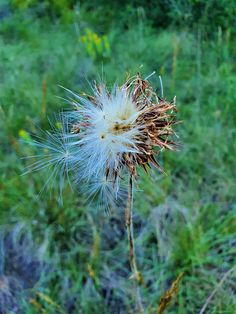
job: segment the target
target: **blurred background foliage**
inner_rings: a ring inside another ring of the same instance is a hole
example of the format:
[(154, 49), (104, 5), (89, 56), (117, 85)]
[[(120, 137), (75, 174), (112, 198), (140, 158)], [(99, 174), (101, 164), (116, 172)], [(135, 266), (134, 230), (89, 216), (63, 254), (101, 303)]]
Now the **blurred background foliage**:
[[(178, 119), (183, 121), (176, 129), (182, 147), (178, 153), (164, 152), (160, 157), (167, 176), (151, 171), (149, 177), (140, 172), (139, 184), (135, 194), (135, 232), (139, 265), (143, 272), (145, 283), (142, 292), (147, 313), (156, 313), (159, 299), (181, 272), (185, 272), (178, 295), (165, 313), (199, 313), (208, 296), (217, 287), (217, 291), (204, 313), (236, 313), (235, 289), (235, 272), (231, 272), (221, 285), (217, 286), (221, 279), (236, 263), (236, 205), (235, 201), (236, 179), (235, 157), (236, 153), (236, 91), (236, 41), (235, 37), (236, 17), (236, 5), (234, 0), (208, 0), (122, 1), (12, 0), (0, 0), (0, 140), (1, 144), (0, 159), (0, 220), (2, 228), (0, 250), (0, 313), (134, 313), (132, 282), (127, 279), (129, 274), (123, 212), (115, 211), (107, 215), (85, 200), (68, 186), (63, 190), (62, 202), (57, 190), (44, 189), (45, 173), (32, 173), (26, 176), (21, 176), (30, 161), (23, 157), (36, 154), (36, 150), (26, 144), (34, 136), (49, 128), (48, 117), (68, 106), (59, 96), (65, 98), (65, 92), (58, 85), (64, 86), (77, 92), (91, 92), (88, 82), (103, 78), (111, 87), (114, 82), (123, 82), (127, 73), (136, 74), (139, 70), (145, 78), (154, 70), (158, 74), (150, 79), (160, 93), (159, 75), (163, 76), (164, 96), (170, 100), (177, 95)], [(37, 269), (33, 283), (28, 283), (32, 269)], [(47, 245), (41, 250), (46, 236)]]

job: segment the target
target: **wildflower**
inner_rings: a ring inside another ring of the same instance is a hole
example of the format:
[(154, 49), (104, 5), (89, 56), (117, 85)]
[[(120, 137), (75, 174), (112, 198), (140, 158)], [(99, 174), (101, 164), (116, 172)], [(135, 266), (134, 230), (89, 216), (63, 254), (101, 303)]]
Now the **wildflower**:
[(63, 114), (63, 122), (66, 126), (60, 136), (56, 134), (49, 134), (49, 140), (48, 144), (40, 143), (36, 144), (50, 151), (46, 158), (46, 164), (42, 163), (36, 164), (36, 169), (52, 163), (57, 167), (61, 166), (63, 170), (73, 173), (76, 181), (80, 183), (86, 183), (92, 187), (90, 191), (99, 189), (98, 185), (102, 185), (102, 193), (108, 190), (111, 197), (111, 186), (113, 186), (115, 197), (119, 190), (120, 183), (128, 175), (137, 178), (137, 167), (141, 166), (146, 171), (151, 164), (160, 170), (161, 168), (155, 157), (164, 149), (174, 150), (175, 144), (170, 138), (173, 133), (172, 126), (175, 122), (175, 101), (170, 103), (156, 95), (148, 80), (143, 79), (138, 75), (128, 80), (123, 86), (114, 86), (110, 93), (104, 84), (95, 84), (93, 91), (95, 95), (82, 97), (70, 91), (74, 98), (72, 102), (74, 110)]

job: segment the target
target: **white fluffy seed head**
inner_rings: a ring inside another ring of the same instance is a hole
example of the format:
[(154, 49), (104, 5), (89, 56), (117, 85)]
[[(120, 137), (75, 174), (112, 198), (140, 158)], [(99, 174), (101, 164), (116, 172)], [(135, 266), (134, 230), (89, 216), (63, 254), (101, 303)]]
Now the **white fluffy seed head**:
[[(37, 139), (31, 142), (32, 145), (39, 147), (43, 150), (43, 154), (35, 155), (31, 157), (38, 160), (32, 164), (27, 172), (31, 171), (40, 170), (47, 168), (51, 171), (43, 188), (47, 185), (54, 185), (55, 181), (59, 182), (60, 191), (64, 185), (63, 178), (68, 178), (71, 172), (76, 182), (91, 199), (95, 195), (99, 198), (99, 202), (108, 208), (108, 204), (116, 204), (124, 193), (120, 191), (120, 180), (116, 180), (115, 185), (111, 177), (106, 178), (106, 169), (119, 169), (121, 166), (121, 157), (123, 153), (128, 152), (133, 153), (137, 152), (135, 141), (139, 131), (133, 124), (139, 113), (126, 88), (115, 87), (109, 96), (102, 86), (100, 94), (95, 91), (97, 107), (90, 101), (77, 95), (73, 94), (77, 100), (72, 102), (74, 110), (61, 114), (59, 120), (61, 128), (53, 127), (52, 132), (46, 132), (46, 139)], [(79, 124), (79, 132), (74, 132), (72, 128)]]
[(86, 108), (80, 109), (75, 114), (80, 116), (80, 121), (85, 121), (84, 127), (80, 128), (79, 133), (75, 136), (73, 145), (78, 146), (78, 158), (80, 159), (82, 172), (80, 172), (79, 176), (89, 180), (94, 176), (100, 176), (101, 173), (105, 175), (105, 169), (115, 169), (120, 166), (120, 158), (123, 153), (132, 153), (137, 152), (137, 148), (135, 144), (135, 138), (138, 136), (139, 130), (133, 123), (135, 121), (139, 114), (138, 110), (132, 101), (128, 93), (127, 89), (115, 87), (111, 95), (109, 95), (103, 90), (97, 95), (96, 99), (97, 107), (93, 103), (87, 104)]
[(146, 166), (153, 164), (156, 168), (161, 169), (154, 156), (163, 149), (174, 149), (174, 142), (168, 139), (173, 133), (171, 126), (176, 122), (173, 113), (175, 109), (175, 103), (169, 103), (158, 97), (148, 81), (137, 75), (133, 81), (128, 80), (122, 87), (115, 86), (110, 93), (104, 85), (95, 85), (93, 96), (81, 97), (68, 90), (73, 96), (71, 103), (74, 109), (61, 115), (62, 130), (54, 128), (52, 133), (47, 133), (48, 139), (44, 141), (34, 141), (35, 145), (47, 150), (47, 154), (39, 159), (33, 166), (33, 170), (54, 166), (49, 179), (59, 176), (60, 186), (63, 186), (63, 177), (69, 177), (68, 173), (72, 174), (78, 186), (90, 196), (96, 194), (103, 198), (103, 202), (115, 203), (123, 193), (119, 192), (122, 180), (130, 176), (136, 178), (137, 172), (135, 167), (142, 166), (146, 172)]

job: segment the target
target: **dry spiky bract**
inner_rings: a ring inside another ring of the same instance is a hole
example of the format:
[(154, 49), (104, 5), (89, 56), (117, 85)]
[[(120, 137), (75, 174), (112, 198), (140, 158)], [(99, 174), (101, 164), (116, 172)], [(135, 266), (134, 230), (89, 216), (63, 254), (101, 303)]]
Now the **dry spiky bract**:
[(170, 288), (165, 293), (161, 298), (159, 304), (157, 312), (157, 314), (162, 314), (166, 311), (165, 310), (169, 305), (172, 300), (176, 295), (178, 292), (180, 282), (182, 279), (184, 275), (184, 273), (181, 273), (177, 278), (172, 284)]
[[(95, 108), (100, 108), (103, 112), (103, 108), (102, 98), (105, 98), (112, 110), (115, 102), (113, 98), (118, 98), (119, 94), (123, 95), (123, 104), (117, 104), (120, 110), (111, 116), (104, 111), (104, 115), (102, 119), (104, 124), (108, 121), (109, 126), (100, 136), (101, 145), (103, 145), (109, 135), (113, 137), (111, 142), (115, 145), (122, 141), (122, 137), (131, 135), (129, 142), (125, 143), (125, 148), (117, 151), (114, 162), (110, 163), (109, 156), (114, 158), (111, 145), (111, 150), (107, 157), (105, 170), (106, 178), (110, 173), (115, 180), (124, 166), (126, 166), (132, 176), (136, 179), (137, 173), (137, 165), (142, 166), (146, 172), (148, 167), (152, 164), (161, 171), (161, 168), (156, 160), (156, 156), (161, 150), (165, 149), (174, 150), (175, 144), (170, 138), (173, 133), (172, 125), (176, 122), (174, 113), (176, 112), (175, 100), (170, 103), (165, 100), (157, 96), (149, 82), (141, 78), (138, 74), (132, 81), (128, 80), (123, 86), (115, 88), (115, 94), (113, 90), (113, 96), (109, 93), (104, 85), (95, 84), (95, 96), (86, 96), (93, 104)], [(94, 126), (94, 132), (97, 126), (92, 117), (88, 117), (88, 121), (85, 125), (84, 122), (74, 124), (72, 128), (73, 132), (78, 134), (84, 127), (89, 129)]]
[(62, 126), (61, 131), (55, 128), (53, 133), (47, 133), (49, 141), (42, 143), (37, 142), (36, 145), (46, 148), (49, 154), (35, 164), (35, 169), (43, 168), (48, 165), (55, 164), (53, 178), (57, 172), (62, 179), (64, 173), (72, 172), (77, 182), (86, 184), (85, 190), (92, 194), (99, 194), (106, 203), (106, 198), (109, 203), (120, 197), (120, 187), (126, 176), (130, 174), (133, 178), (137, 178), (137, 166), (141, 166), (146, 170), (152, 164), (160, 170), (156, 157), (162, 149), (174, 150), (175, 144), (171, 139), (173, 132), (172, 126), (175, 122), (175, 101), (169, 102), (157, 96), (147, 79), (142, 79), (140, 75), (128, 79), (122, 86), (115, 85), (111, 91), (107, 90), (105, 84), (95, 84), (92, 96), (85, 95), (82, 97), (68, 90), (73, 96), (72, 104), (75, 108), (70, 112), (64, 113), (61, 118)]
[(140, 76), (138, 75), (135, 82), (133, 91), (131, 93), (132, 100), (136, 105), (140, 113), (140, 114), (134, 123), (139, 126), (140, 132), (140, 136), (136, 139), (139, 152), (135, 154), (124, 154), (124, 159), (130, 171), (130, 173), (136, 177), (136, 164), (141, 165), (146, 171), (146, 167), (151, 163), (159, 169), (161, 169), (155, 158), (156, 154), (163, 149), (168, 149), (173, 150), (176, 144), (168, 138), (173, 134), (172, 126), (175, 122), (175, 117), (173, 113), (177, 110), (176, 109), (174, 102), (170, 103), (166, 102), (164, 99), (160, 99), (155, 93), (147, 80), (142, 80)]

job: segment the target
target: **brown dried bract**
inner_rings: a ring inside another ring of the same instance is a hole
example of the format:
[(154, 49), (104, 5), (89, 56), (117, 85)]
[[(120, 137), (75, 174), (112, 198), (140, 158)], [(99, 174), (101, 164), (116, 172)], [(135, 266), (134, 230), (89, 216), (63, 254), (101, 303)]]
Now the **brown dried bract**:
[[(137, 138), (137, 147), (140, 153), (135, 154), (127, 153), (123, 154), (123, 162), (128, 168), (131, 174), (136, 178), (136, 166), (139, 165), (147, 172), (147, 165), (149, 168), (152, 163), (158, 170), (162, 171), (162, 170), (155, 157), (163, 149), (175, 150), (176, 146), (175, 142), (170, 139), (174, 133), (172, 127), (176, 123), (175, 114), (176, 110), (175, 101), (168, 102), (164, 99), (159, 98), (147, 80), (142, 80), (139, 74), (138, 74), (134, 83), (132, 93), (131, 91), (132, 99), (141, 113), (135, 122), (136, 126), (138, 125), (142, 131), (139, 138)], [(132, 88), (132, 84), (128, 87)]]
[(168, 289), (162, 297), (161, 297), (158, 308), (157, 313), (158, 314), (163, 314), (165, 310), (169, 305), (174, 296), (178, 293), (178, 290), (179, 284), (182, 279), (184, 275), (184, 273), (181, 273), (177, 278), (172, 284), (169, 290)]
[[(135, 121), (131, 123), (125, 124), (126, 122), (118, 124), (117, 122), (110, 130), (113, 134), (121, 134), (133, 128), (139, 128), (139, 134), (134, 140), (138, 153), (124, 153), (118, 156), (119, 162), (114, 169), (107, 169), (107, 175), (113, 172), (114, 180), (116, 180), (120, 170), (124, 165), (135, 179), (137, 175), (137, 166), (141, 166), (146, 172), (152, 163), (158, 170), (162, 171), (160, 166), (155, 157), (164, 149), (172, 150), (176, 150), (176, 144), (172, 139), (174, 132), (172, 127), (176, 122), (175, 114), (176, 112), (175, 99), (171, 102), (161, 99), (154, 91), (148, 80), (143, 80), (138, 73), (134, 79), (129, 78), (122, 88), (126, 88), (129, 95), (138, 110), (139, 114)], [(99, 105), (96, 102), (96, 96), (85, 95), (95, 106)], [(78, 133), (80, 131), (80, 127), (77, 123), (72, 129), (73, 133)], [(95, 90), (99, 95), (101, 92), (101, 87), (95, 82)], [(109, 92), (106, 90), (108, 96), (110, 96)]]

